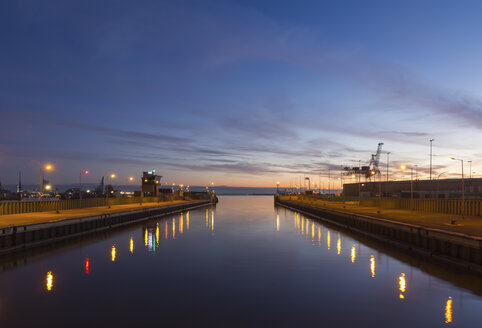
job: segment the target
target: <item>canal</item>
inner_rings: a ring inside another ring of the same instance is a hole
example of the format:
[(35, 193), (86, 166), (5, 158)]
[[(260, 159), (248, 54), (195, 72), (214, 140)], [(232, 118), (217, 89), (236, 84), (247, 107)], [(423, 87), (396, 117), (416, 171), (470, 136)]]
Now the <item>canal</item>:
[(318, 326), (323, 327), (480, 327), (482, 320), (482, 278), (431, 263), (366, 239), (338, 230), (294, 212), (274, 205), (272, 196), (222, 196), (216, 207), (198, 209), (26, 252), (0, 258), (0, 327), (147, 327), (151, 326), (274, 327)]

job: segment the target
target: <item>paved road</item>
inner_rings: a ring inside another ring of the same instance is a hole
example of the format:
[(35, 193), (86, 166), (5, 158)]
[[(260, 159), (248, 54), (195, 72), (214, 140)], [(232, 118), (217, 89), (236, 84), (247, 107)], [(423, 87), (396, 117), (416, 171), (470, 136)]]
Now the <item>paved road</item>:
[[(465, 217), (463, 218), (459, 215), (404, 210), (392, 209), (381, 209), (379, 214), (377, 207), (370, 207), (360, 206), (355, 202), (338, 202), (317, 200), (309, 199), (295, 201), (297, 202), (319, 207), (352, 213), (365, 215), (373, 217), (406, 223), (432, 228), (482, 237), (482, 217)], [(287, 200), (290, 198), (285, 196), (280, 199)], [(296, 196), (291, 196), (292, 200), (298, 199)], [(456, 224), (450, 224), (455, 218)]]
[(115, 213), (135, 210), (143, 208), (156, 207), (164, 206), (183, 203), (187, 203), (190, 201), (177, 200), (179, 201), (156, 202), (144, 203), (141, 205), (138, 203), (134, 204), (116, 205), (112, 205), (110, 209), (105, 206), (80, 209), (65, 210), (58, 213), (54, 211), (39, 212), (5, 215), (0, 215), (0, 228), (15, 226), (20, 226), (40, 223), (61, 221), (61, 220), (84, 217), (92, 216), (110, 213)]

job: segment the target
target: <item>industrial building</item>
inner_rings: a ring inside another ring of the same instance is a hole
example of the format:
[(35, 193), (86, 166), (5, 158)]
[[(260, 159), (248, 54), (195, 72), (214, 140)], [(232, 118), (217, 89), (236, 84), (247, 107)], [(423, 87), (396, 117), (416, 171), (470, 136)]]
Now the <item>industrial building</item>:
[[(413, 191), (413, 198), (462, 198), (462, 179), (435, 179), (433, 180), (415, 180), (371, 182), (350, 183), (343, 185), (343, 195), (347, 197), (361, 197), (366, 198), (380, 196), (385, 197), (410, 198)], [(463, 179), (465, 198), (482, 198), (482, 179), (479, 178)]]

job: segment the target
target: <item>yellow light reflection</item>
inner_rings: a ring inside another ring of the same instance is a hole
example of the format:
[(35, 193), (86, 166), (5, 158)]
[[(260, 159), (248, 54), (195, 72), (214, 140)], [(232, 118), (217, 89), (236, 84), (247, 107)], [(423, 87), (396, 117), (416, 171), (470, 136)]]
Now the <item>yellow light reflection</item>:
[(166, 219), (165, 224), (165, 238), (167, 241), (168, 237), (168, 223)]
[(172, 238), (175, 239), (175, 218), (173, 218), (172, 229)]
[(321, 229), (322, 228), (318, 227), (318, 245), (321, 246)]
[(406, 274), (402, 273), (401, 274), (399, 277), (399, 287), (400, 293), (399, 297), (400, 299), (404, 299), (405, 297), (404, 292), (405, 294), (406, 288), (406, 282), (405, 275)]
[(209, 223), (208, 222), (208, 214), (209, 212), (207, 208), (206, 210), (206, 217), (205, 215), (206, 221), (206, 226), (207, 228)]
[(145, 231), (144, 238), (145, 246), (148, 246), (148, 228), (146, 228)]
[(329, 251), (331, 247), (331, 239), (330, 232), (328, 229), (327, 234), (327, 247)]
[(309, 231), (309, 221), (307, 218), (305, 221), (306, 225), (305, 230), (306, 235), (308, 235)]
[(160, 234), (159, 223), (157, 223), (156, 226), (156, 244), (159, 245), (159, 238)]
[(337, 255), (340, 255), (341, 251), (341, 239), (340, 234), (338, 234), (337, 245)]
[(351, 249), (351, 262), (354, 263), (356, 259), (356, 248), (354, 244)]
[(314, 241), (315, 236), (315, 232), (314, 228), (315, 230), (314, 223), (313, 221), (311, 230), (312, 232), (312, 241)]
[(279, 231), (280, 225), (280, 217), (278, 213), (277, 216), (277, 226), (276, 230)]
[(48, 271), (47, 275), (46, 276), (46, 289), (49, 291), (51, 291), (53, 287), (53, 281), (54, 277), (51, 271)]
[(370, 267), (372, 278), (376, 277), (375, 276), (375, 271), (376, 263), (375, 259), (373, 255), (371, 255), (370, 260)]
[(301, 234), (304, 234), (304, 218), (305, 217), (301, 216)]
[(132, 236), (130, 239), (130, 246), (129, 244), (130, 253), (133, 253), (134, 249), (134, 244)]
[(211, 226), (213, 232), (214, 229), (214, 213), (215, 212), (211, 211)]
[(116, 258), (116, 250), (115, 246), (112, 246), (111, 253), (111, 258), (112, 262), (114, 262)]
[(181, 213), (179, 220), (179, 233), (182, 234), (183, 232), (184, 221), (183, 218), (183, 214)]
[(450, 296), (449, 298), (446, 302), (445, 311), (445, 323), (451, 323), (452, 321), (453, 316), (452, 305), (452, 299)]
[(189, 226), (190, 220), (189, 213), (190, 215), (189, 210), (186, 215), (186, 217), (187, 223), (186, 221), (187, 225), (187, 230), (189, 230)]

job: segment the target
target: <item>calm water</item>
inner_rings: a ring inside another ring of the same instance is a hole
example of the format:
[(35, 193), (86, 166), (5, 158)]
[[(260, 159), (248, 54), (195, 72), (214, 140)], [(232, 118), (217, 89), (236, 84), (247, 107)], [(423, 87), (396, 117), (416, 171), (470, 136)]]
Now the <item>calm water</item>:
[(270, 326), (375, 327), (482, 327), (482, 279), (448, 270), (341, 232), (283, 208), (274, 208), (272, 196), (222, 196), (216, 208), (200, 209), (103, 234), (96, 235), (0, 261), (0, 327), (150, 327), (167, 326), (266, 327)]

